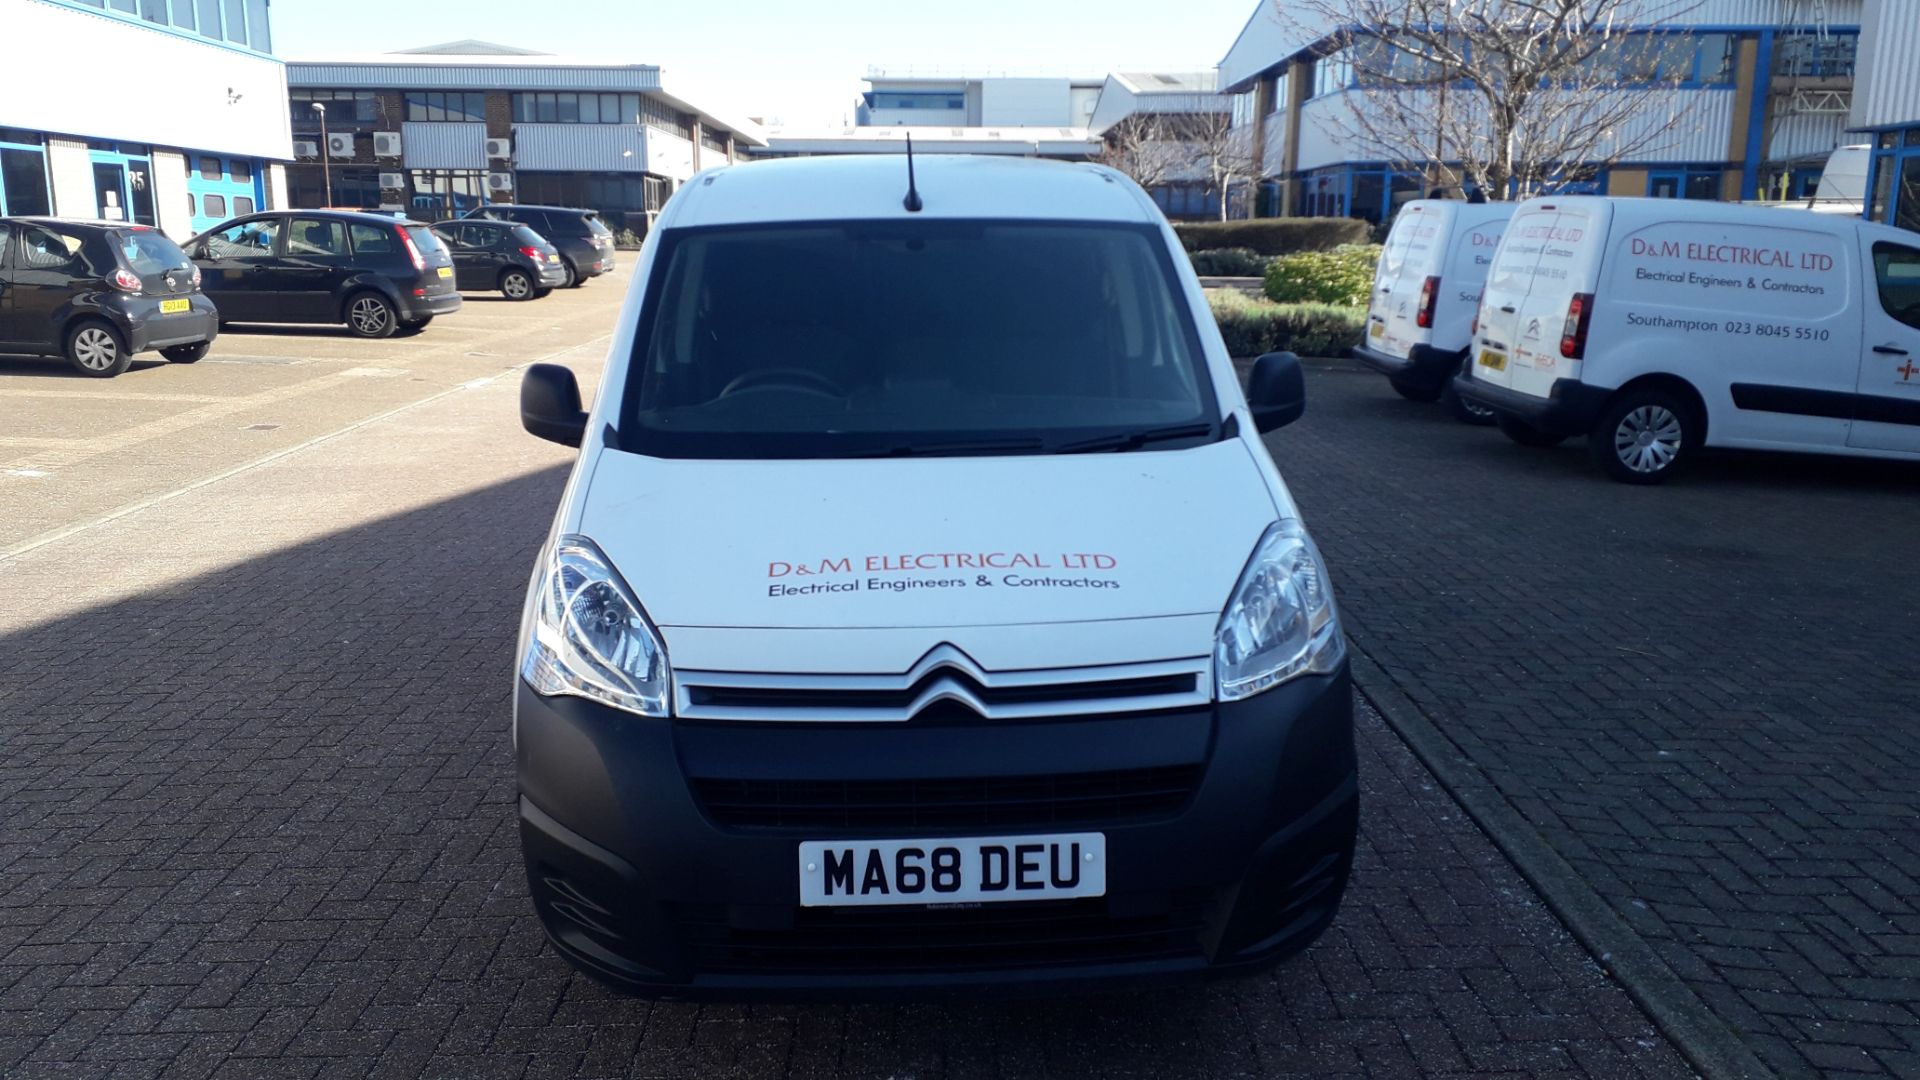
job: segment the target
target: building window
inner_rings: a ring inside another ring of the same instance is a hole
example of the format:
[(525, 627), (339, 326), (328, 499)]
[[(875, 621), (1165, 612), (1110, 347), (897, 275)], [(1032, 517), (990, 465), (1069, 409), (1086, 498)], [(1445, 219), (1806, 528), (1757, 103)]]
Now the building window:
[(714, 152), (723, 154), (727, 151), (725, 132), (709, 129), (703, 129), (701, 139), (702, 146), (706, 149)]
[(164, 26), (216, 41), (223, 41), (264, 53), (271, 53), (270, 18), (268, 0), (114, 0), (71, 0), (127, 19)]
[(230, 163), (230, 178), (236, 182), (250, 182), (252, 178), (251, 163), (244, 159), (233, 159)]
[(235, 196), (233, 200), (233, 211), (236, 216), (250, 214), (255, 211), (255, 204), (251, 198), (244, 196)]
[[(291, 166), (287, 168), (288, 206), (295, 208), (329, 207), (374, 209), (380, 206), (379, 168), (335, 165), (327, 171), (317, 164)], [(331, 193), (323, 189), (323, 177), (330, 173), (332, 183)]]
[(318, 133), (321, 127), (321, 118), (310, 106), (317, 101), (326, 106), (325, 123), (330, 131), (371, 131), (378, 126), (379, 104), (374, 91), (364, 90), (289, 89), (289, 100), (293, 131), (300, 133)]
[(511, 99), (512, 120), (516, 123), (636, 124), (641, 111), (641, 95), (633, 93), (565, 93), (514, 93)]
[(405, 95), (405, 119), (410, 122), (485, 122), (485, 94), (480, 92), (409, 91)]
[(1649, 32), (1624, 35), (1588, 59), (1585, 66), (1590, 78), (1633, 85), (1670, 84), (1697, 86), (1732, 86), (1736, 39), (1731, 33)]
[(199, 159), (199, 172), (202, 179), (215, 180), (221, 180), (224, 174), (220, 159), (216, 157), (204, 156)]
[(870, 107), (884, 109), (914, 109), (959, 110), (965, 107), (964, 95), (947, 92), (905, 92), (873, 91), (866, 95)]
[(224, 219), (227, 215), (226, 201), (224, 196), (216, 194), (205, 194), (202, 200), (206, 215), (210, 217)]
[(485, 172), (476, 170), (416, 170), (410, 172), (413, 193), (407, 209), (410, 215), (421, 220), (443, 220), (461, 217), (468, 211), (476, 208), (485, 201)]
[[(42, 216), (51, 214), (51, 204), (44, 151), (38, 146), (0, 144), (0, 214), (23, 216)], [(0, 140), (8, 140), (12, 133), (0, 130)]]
[(1774, 42), (1773, 75), (1792, 78), (1853, 78), (1857, 63), (1858, 35), (1853, 33), (1832, 33), (1822, 36), (1812, 34), (1797, 33), (1778, 35)]
[(1648, 196), (1656, 198), (1672, 198), (1702, 200), (1716, 200), (1720, 197), (1721, 169), (1708, 167), (1689, 167), (1677, 169), (1654, 170), (1649, 176)]
[(667, 131), (675, 131), (677, 124), (677, 112), (663, 102), (651, 97), (644, 97), (641, 102), (641, 112), (644, 122)]

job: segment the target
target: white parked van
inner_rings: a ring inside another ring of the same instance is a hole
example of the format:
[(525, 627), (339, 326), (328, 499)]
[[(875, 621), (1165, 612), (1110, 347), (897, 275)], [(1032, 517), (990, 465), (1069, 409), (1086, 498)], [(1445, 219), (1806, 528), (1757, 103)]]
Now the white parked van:
[(1850, 218), (1769, 208), (1674, 200), (1556, 197), (1531, 200), (1518, 207), (1496, 256), (1480, 308), (1474, 360), (1455, 382), (1460, 395), (1497, 411), (1502, 431), (1525, 445), (1549, 445), (1586, 432), (1595, 461), (1617, 480), (1647, 484), (1665, 479), (1702, 445), (1920, 458), (1920, 234)]
[(1301, 414), (1304, 378), (1289, 353), (1259, 358), (1245, 397), (1181, 244), (1143, 191), (1098, 165), (926, 155), (902, 156), (797, 159), (702, 173), (676, 192), (647, 238), (591, 413), (567, 369), (538, 364), (522, 382), (522, 421), (531, 432), (581, 449), (529, 588), (517, 669), (515, 728), (521, 832), (532, 900), (556, 950), (590, 974), (642, 995), (778, 997), (973, 988), (994, 993), (1177, 980), (1258, 969), (1307, 946), (1335, 916), (1353, 855), (1358, 800), (1347, 659), (1325, 568), (1259, 435)]
[(1444, 400), (1456, 417), (1469, 423), (1492, 424), (1492, 412), (1459, 399), (1450, 385), (1466, 357), (1471, 335), (1470, 327), (1493, 256), (1516, 203), (1472, 203), (1455, 200), (1417, 200), (1401, 208), (1385, 241), (1376, 272), (1365, 340), (1352, 355), (1384, 374), (1402, 396), (1419, 401)]

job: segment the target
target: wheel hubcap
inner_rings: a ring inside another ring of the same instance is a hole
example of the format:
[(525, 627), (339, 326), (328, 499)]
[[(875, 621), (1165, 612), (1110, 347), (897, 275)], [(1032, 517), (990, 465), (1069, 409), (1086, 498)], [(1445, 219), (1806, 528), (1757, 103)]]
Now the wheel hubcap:
[(352, 315), (356, 328), (365, 333), (377, 332), (385, 326), (387, 317), (384, 305), (376, 299), (367, 298), (355, 302)]
[(80, 363), (90, 370), (103, 370), (113, 365), (117, 347), (111, 336), (102, 329), (91, 327), (80, 330), (75, 340), (75, 354)]
[(1634, 472), (1644, 474), (1656, 473), (1669, 467), (1677, 457), (1682, 445), (1682, 429), (1678, 417), (1669, 409), (1656, 405), (1647, 405), (1632, 410), (1622, 418), (1615, 432), (1614, 445), (1619, 460)]
[(509, 296), (517, 298), (526, 295), (529, 290), (527, 279), (518, 275), (511, 275), (506, 279), (504, 290)]
[(1493, 411), (1477, 403), (1463, 399), (1461, 403), (1467, 413), (1473, 416), (1482, 418), (1494, 416)]

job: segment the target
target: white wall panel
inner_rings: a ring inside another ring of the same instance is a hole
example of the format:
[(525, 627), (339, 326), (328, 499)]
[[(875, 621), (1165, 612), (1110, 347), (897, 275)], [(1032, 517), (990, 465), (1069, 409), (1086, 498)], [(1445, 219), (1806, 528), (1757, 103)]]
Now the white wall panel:
[(1072, 126), (1083, 121), (1070, 117), (1071, 82), (1065, 79), (1017, 78), (989, 78), (982, 82), (982, 125), (987, 126)]
[(659, 134), (658, 129), (629, 125), (536, 123), (514, 125), (514, 164), (521, 169), (539, 171), (642, 172), (649, 170), (649, 154), (651, 145)]
[(645, 130), (647, 171), (682, 182), (694, 175), (694, 144), (682, 136), (670, 133), (649, 125)]
[(267, 166), (267, 207), (272, 208), (287, 208), (289, 204), (286, 177), (286, 167), (278, 162)]
[(1866, 141), (1862, 135), (1846, 135), (1847, 117), (1843, 115), (1814, 115), (1805, 114), (1780, 118), (1776, 123), (1766, 158), (1772, 162), (1807, 157), (1823, 156), (1839, 146), (1854, 142)]
[(157, 150), (152, 153), (153, 194), (159, 227), (177, 242), (183, 242), (193, 235), (192, 217), (188, 204), (187, 160), (181, 153)]
[(0, 125), (101, 139), (164, 145), (247, 157), (288, 159), (291, 153), (284, 71), (281, 62), (112, 18), (30, 0), (6, 0), (0, 41), (9, 45), (0, 74)]
[(49, 139), (47, 145), (48, 166), (51, 181), (54, 216), (86, 218), (96, 218), (98, 214), (97, 197), (93, 182), (91, 163), (86, 143), (65, 139)]
[(1850, 127), (1873, 127), (1920, 123), (1920, 12), (1913, 0), (1872, 0), (1863, 31)]
[(486, 168), (488, 163), (485, 152), (486, 124), (470, 122), (404, 122), (402, 126), (402, 161), (407, 168), (476, 170)]

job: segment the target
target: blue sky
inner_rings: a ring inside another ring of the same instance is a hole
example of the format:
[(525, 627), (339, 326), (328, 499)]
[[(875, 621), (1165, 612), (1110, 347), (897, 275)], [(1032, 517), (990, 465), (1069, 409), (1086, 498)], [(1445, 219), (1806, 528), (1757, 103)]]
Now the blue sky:
[(966, 0), (956, 3), (827, 0), (465, 0), (403, 4), (392, 0), (273, 0), (275, 51), (287, 58), (385, 51), (471, 37), (545, 51), (661, 65), (668, 83), (688, 85), (687, 97), (745, 114), (809, 125), (851, 123), (851, 105), (869, 65), (1016, 69), (1016, 73), (1103, 74), (1110, 70), (1206, 70), (1218, 63), (1260, 0), (1093, 0)]

